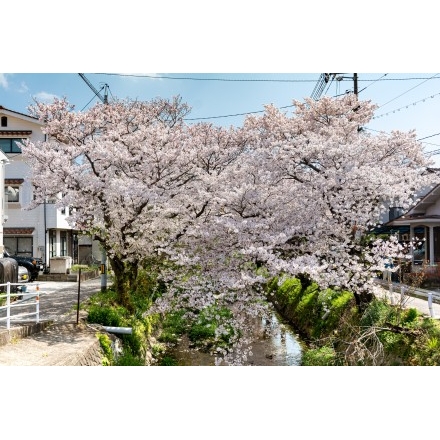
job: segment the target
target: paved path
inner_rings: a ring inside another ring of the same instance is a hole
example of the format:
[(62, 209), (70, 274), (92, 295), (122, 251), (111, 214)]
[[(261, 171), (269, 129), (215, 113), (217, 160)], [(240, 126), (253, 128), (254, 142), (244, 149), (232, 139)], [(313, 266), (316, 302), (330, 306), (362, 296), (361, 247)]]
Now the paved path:
[[(40, 298), (39, 305), (39, 311), (40, 321), (46, 321), (61, 322), (71, 318), (71, 313), (76, 312), (78, 300), (78, 282), (64, 282), (44, 281), (24, 284), (27, 288), (27, 292), (23, 294), (23, 300), (19, 302), (22, 305), (17, 312), (22, 314), (35, 312), (35, 305), (26, 306), (26, 302), (34, 302), (38, 293)], [(100, 290), (101, 282), (100, 277), (81, 282), (79, 286), (80, 294), (80, 302), (82, 302)], [(5, 322), (0, 320), (0, 330), (5, 327)], [(19, 323), (11, 322), (11, 326), (22, 325)], [(5, 311), (1, 310), (0, 317), (5, 316)]]
[[(100, 365), (101, 361), (99, 342), (96, 337), (96, 329), (86, 324), (80, 311), (77, 325), (78, 282), (53, 282), (32, 283), (26, 284), (29, 294), (28, 302), (35, 300), (35, 295), (39, 294), (40, 300), (40, 323), (51, 322), (46, 328), (26, 337), (13, 337), (20, 334), (20, 330), (31, 324), (28, 317), (19, 322), (11, 321), (11, 330), (7, 331), (5, 321), (0, 321), (0, 336), (9, 336), (9, 342), (4, 345), (0, 346), (0, 366), (59, 366)], [(81, 303), (94, 294), (100, 291), (101, 282), (100, 278), (82, 281), (80, 285), (80, 299)], [(23, 307), (21, 314), (27, 311), (35, 311), (35, 305)], [(1, 311), (0, 317), (6, 313)], [(25, 298), (21, 303), (26, 304)]]
[[(423, 314), (431, 317), (435, 319), (440, 319), (440, 293), (439, 291), (416, 288), (414, 291), (414, 296), (405, 295), (403, 301), (405, 308), (414, 308)], [(383, 280), (377, 279), (377, 283), (381, 285), (383, 289), (383, 295), (395, 304), (398, 304), (401, 299), (401, 285), (398, 283), (391, 283), (391, 289), (389, 283), (384, 282)], [(432, 293), (433, 301), (429, 305), (428, 298), (429, 293)], [(431, 310), (429, 307), (431, 304)]]

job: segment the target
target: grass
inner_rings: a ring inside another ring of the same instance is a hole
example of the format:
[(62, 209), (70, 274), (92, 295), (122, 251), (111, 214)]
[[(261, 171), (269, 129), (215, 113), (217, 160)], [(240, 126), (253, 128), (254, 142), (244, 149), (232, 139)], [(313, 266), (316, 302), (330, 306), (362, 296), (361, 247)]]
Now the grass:
[[(268, 296), (278, 306), (280, 313), (290, 321), (308, 343), (308, 347), (303, 354), (303, 365), (414, 365), (427, 366), (440, 365), (440, 325), (438, 321), (422, 315), (414, 308), (404, 308), (391, 304), (385, 299), (375, 298), (361, 314), (355, 305), (353, 296), (350, 292), (328, 289), (317, 293), (311, 285), (306, 288), (298, 289), (298, 284), (290, 280), (279, 285), (272, 281), (268, 286)], [(296, 291), (292, 302), (292, 289)]]

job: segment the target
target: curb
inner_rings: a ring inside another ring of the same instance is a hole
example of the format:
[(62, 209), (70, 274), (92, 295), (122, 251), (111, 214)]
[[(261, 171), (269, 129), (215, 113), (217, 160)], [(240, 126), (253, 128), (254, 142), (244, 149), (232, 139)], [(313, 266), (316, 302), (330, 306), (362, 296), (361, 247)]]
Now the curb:
[(28, 324), (18, 327), (14, 327), (8, 330), (0, 330), (0, 346), (6, 345), (12, 341), (16, 339), (21, 339), (42, 331), (49, 327), (54, 321), (46, 321), (32, 324)]

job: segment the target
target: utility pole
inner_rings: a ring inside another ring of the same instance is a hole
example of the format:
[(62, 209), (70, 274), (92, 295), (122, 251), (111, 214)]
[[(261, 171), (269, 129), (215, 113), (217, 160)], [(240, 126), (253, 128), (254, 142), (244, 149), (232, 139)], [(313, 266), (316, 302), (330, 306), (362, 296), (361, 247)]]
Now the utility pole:
[[(86, 83), (89, 87), (95, 94), (104, 104), (108, 104), (108, 84), (104, 84), (104, 86), (98, 91), (85, 76), (83, 73), (77, 73)], [(107, 255), (106, 250), (102, 246), (101, 261), (101, 292), (105, 292), (107, 289)], [(100, 92), (104, 89), (104, 96), (102, 96)]]
[(354, 88), (354, 93), (356, 96), (357, 98), (358, 94), (358, 74), (356, 73), (353, 74)]
[[(354, 72), (353, 76), (346, 76), (340, 75), (336, 73), (323, 73), (320, 77), (316, 86), (312, 93), (311, 97), (317, 100), (321, 95), (324, 89), (326, 84), (330, 81), (336, 80), (337, 81), (341, 81), (345, 79), (353, 80), (354, 85), (353, 92), (357, 97), (359, 92), (358, 89), (358, 74)], [(347, 89), (346, 93), (351, 93)]]
[(327, 84), (335, 79), (337, 74), (335, 73), (321, 73), (321, 74), (315, 87), (311, 95), (312, 99), (319, 100)]
[[(85, 76), (85, 75), (81, 73), (77, 73), (86, 83), (89, 87), (95, 94), (104, 104), (108, 104), (108, 92), (107, 94), (108, 88), (108, 84), (104, 84), (104, 86), (98, 91)], [(103, 90), (104, 88), (104, 96), (102, 96), (100, 92)]]

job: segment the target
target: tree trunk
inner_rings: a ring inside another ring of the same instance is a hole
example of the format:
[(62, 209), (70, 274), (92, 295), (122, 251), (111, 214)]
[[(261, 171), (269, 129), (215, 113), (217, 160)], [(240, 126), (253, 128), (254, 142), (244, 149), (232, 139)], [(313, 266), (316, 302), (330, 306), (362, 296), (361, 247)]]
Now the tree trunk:
[(360, 312), (362, 313), (374, 299), (374, 295), (370, 292), (366, 291), (364, 291), (360, 293), (354, 293), (355, 300), (359, 311)]
[(132, 311), (133, 307), (131, 301), (130, 292), (135, 289), (135, 285), (138, 273), (138, 265), (137, 261), (128, 263), (117, 257), (109, 258), (110, 264), (114, 273), (114, 287), (117, 294), (118, 302), (130, 311)]

